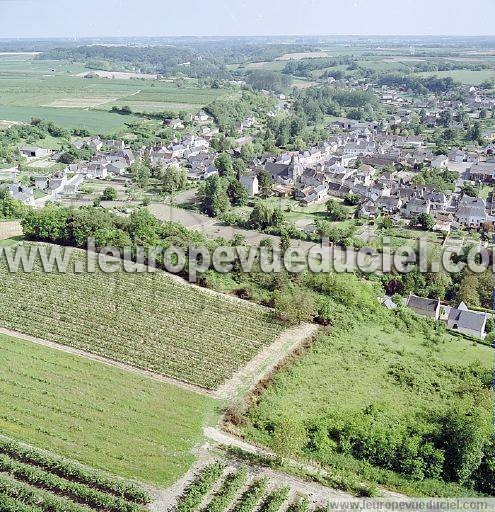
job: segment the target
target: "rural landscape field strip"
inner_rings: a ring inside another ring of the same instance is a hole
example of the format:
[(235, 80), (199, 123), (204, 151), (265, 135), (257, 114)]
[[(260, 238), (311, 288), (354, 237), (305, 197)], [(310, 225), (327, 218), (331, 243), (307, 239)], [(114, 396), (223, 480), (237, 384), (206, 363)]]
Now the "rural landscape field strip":
[[(202, 440), (202, 428), (217, 421), (217, 401), (209, 397), (84, 358), (15, 338), (0, 335), (0, 433), (90, 466), (126, 478), (131, 478), (158, 485), (169, 485), (186, 471), (195, 458), (190, 450)], [(121, 493), (99, 486), (99, 490), (122, 497)], [(0, 442), (0, 452), (12, 457), (12, 453)], [(25, 454), (19, 462), (30, 463)], [(43, 467), (54, 468), (45, 461)], [(66, 478), (63, 473), (57, 472), (59, 477)]]
[[(210, 293), (174, 281), (163, 272), (138, 274), (120, 272), (112, 274), (43, 273), (38, 265), (33, 273), (8, 273), (4, 261), (0, 258), (0, 326), (66, 345), (207, 388), (215, 389), (249, 361), (264, 347), (272, 343), (284, 328), (274, 321), (269, 310), (252, 304)], [(82, 258), (84, 253), (77, 251), (77, 258)]]

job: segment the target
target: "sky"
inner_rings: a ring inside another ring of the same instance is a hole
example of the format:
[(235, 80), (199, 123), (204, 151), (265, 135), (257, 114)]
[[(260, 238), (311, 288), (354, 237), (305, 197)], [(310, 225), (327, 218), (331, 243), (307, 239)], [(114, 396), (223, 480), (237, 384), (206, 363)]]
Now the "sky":
[(190, 35), (200, 36), (265, 35), (494, 35), (495, 0), (179, 0), (0, 0), (0, 38), (29, 37), (169, 36)]

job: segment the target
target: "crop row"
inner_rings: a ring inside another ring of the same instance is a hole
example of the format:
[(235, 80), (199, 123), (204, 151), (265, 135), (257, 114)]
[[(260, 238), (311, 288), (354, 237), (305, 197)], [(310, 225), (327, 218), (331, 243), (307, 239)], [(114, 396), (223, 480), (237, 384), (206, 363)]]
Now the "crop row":
[(307, 499), (308, 498), (300, 498), (290, 504), (287, 509), (287, 512), (308, 512), (309, 510), (309, 503)]
[(144, 504), (150, 501), (149, 495), (135, 484), (111, 479), (103, 475), (96, 471), (88, 469), (76, 463), (54, 456), (33, 448), (24, 447), (14, 441), (0, 438), (0, 452), (8, 455), (13, 459), (17, 460), (23, 463), (35, 466), (60, 477), (82, 484), (90, 486), (102, 492), (112, 494), (116, 496), (132, 502)]
[(25, 482), (29, 484), (69, 498), (74, 501), (90, 506), (91, 508), (104, 509), (110, 512), (138, 512), (142, 510), (140, 506), (136, 504), (127, 502), (121, 498), (106, 494), (79, 483), (70, 481), (47, 472), (39, 468), (16, 461), (4, 454), (0, 454), (0, 471), (8, 474), (18, 480)]
[(176, 512), (194, 512), (201, 503), (215, 483), (222, 475), (224, 470), (224, 465), (218, 461), (209, 465), (198, 473), (179, 498), (176, 508)]
[(233, 500), (244, 484), (247, 477), (247, 468), (243, 467), (239, 471), (228, 474), (225, 479), (221, 487), (215, 494), (207, 506), (205, 507), (204, 512), (223, 512)]
[(265, 492), (268, 483), (266, 477), (258, 480), (251, 484), (249, 488), (243, 493), (233, 509), (233, 512), (251, 512), (255, 509), (262, 497)]
[(258, 512), (278, 512), (278, 511), (287, 499), (289, 495), (289, 487), (284, 487), (282, 488), (276, 489), (269, 493), (263, 501), (259, 508)]
[(1, 512), (43, 512), (40, 508), (33, 505), (27, 505), (17, 500), (10, 497), (4, 493), (0, 493), (0, 508)]
[(13, 500), (15, 500), (27, 506), (32, 506), (40, 508), (44, 512), (91, 512), (91, 509), (85, 506), (74, 503), (61, 497), (56, 496), (46, 491), (35, 488), (23, 483), (13, 480), (5, 475), (0, 474), (0, 495), (4, 495)]

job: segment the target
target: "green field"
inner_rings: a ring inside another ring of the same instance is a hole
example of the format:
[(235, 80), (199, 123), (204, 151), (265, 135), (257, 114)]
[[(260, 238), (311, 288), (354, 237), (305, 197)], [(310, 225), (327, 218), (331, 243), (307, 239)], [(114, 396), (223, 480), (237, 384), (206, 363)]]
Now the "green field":
[[(208, 388), (216, 388), (255, 356), (260, 349), (274, 341), (283, 328), (273, 320), (271, 311), (250, 303), (207, 292), (173, 280), (166, 272), (127, 273), (121, 270), (115, 273), (76, 273), (70, 268), (67, 273), (44, 273), (38, 261), (32, 273), (23, 272), (9, 273), (3, 256), (0, 260), (0, 325), (39, 337), (72, 346)], [(74, 250), (72, 262), (85, 262), (86, 252)]]
[(136, 112), (177, 111), (181, 110), (196, 112), (219, 96), (227, 94), (225, 90), (217, 89), (199, 88), (195, 80), (188, 80), (182, 88), (170, 81), (147, 80), (135, 78), (130, 79), (86, 78), (75, 75), (90, 71), (79, 64), (73, 64), (57, 61), (44, 61), (32, 59), (25, 55), (0, 57), (0, 120), (19, 121), (28, 121), (33, 117), (38, 117), (52, 121), (65, 128), (85, 128), (94, 133), (112, 133), (124, 127), (127, 121), (137, 119), (132, 116), (124, 116), (109, 112), (111, 107), (128, 105)]
[(433, 73), (429, 72), (421, 73), (417, 73), (418, 76), (428, 77), (433, 75), (442, 78), (450, 77), (456, 81), (469, 85), (478, 85), (487, 80), (495, 79), (495, 69), (489, 69), (487, 70), (474, 71), (468, 70), (438, 71)]
[(202, 438), (202, 427), (206, 424), (213, 424), (217, 418), (216, 403), (213, 399), (92, 361), (0, 334), (0, 433), (120, 476), (132, 478), (162, 486), (169, 485), (185, 472), (194, 460), (191, 450)]
[[(413, 421), (432, 436), (436, 433), (435, 418), (449, 410), (469, 408), (475, 404), (483, 418), (486, 431), (491, 428), (494, 392), (490, 388), (494, 359), (493, 349), (445, 334), (426, 339), (420, 333), (409, 335), (391, 325), (380, 326), (378, 319), (352, 328), (337, 328), (329, 335), (320, 337), (309, 352), (276, 376), (271, 384), (247, 413), (244, 431), (248, 438), (281, 451), (285, 450), (321, 463), (332, 471), (354, 480), (380, 483), (414, 495), (434, 495), (439, 492), (452, 495), (473, 492), (437, 480), (407, 479), (385, 469), (379, 469), (354, 458), (353, 446), (369, 446), (371, 462), (373, 443), (384, 443), (378, 453), (385, 455), (392, 447), (402, 425)], [(361, 425), (364, 430), (350, 446), (339, 443), (339, 436), (345, 437), (348, 431)], [(484, 372), (474, 368), (485, 368), (483, 386), (473, 377)], [(299, 433), (303, 425), (306, 430), (305, 442)]]

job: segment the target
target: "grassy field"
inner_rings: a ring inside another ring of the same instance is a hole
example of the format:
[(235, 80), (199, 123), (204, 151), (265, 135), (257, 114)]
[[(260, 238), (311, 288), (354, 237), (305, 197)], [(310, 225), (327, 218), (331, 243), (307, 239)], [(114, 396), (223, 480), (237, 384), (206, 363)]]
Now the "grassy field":
[[(0, 325), (85, 350), (208, 388), (216, 388), (256, 355), (260, 349), (274, 341), (283, 328), (273, 321), (270, 311), (255, 305), (214, 294), (174, 281), (166, 272), (148, 273), (130, 273), (119, 270), (115, 273), (74, 273), (72, 266), (67, 273), (44, 273), (38, 260), (33, 273), (8, 273), (4, 256), (0, 261)], [(86, 253), (74, 249), (72, 262), (84, 262)]]
[(213, 399), (95, 362), (0, 334), (0, 433), (123, 477), (133, 478), (163, 486), (169, 485), (185, 472), (194, 460), (191, 450), (202, 438), (202, 426), (216, 420), (216, 403)]
[(28, 121), (33, 117), (38, 117), (52, 121), (66, 128), (85, 128), (94, 133), (111, 133), (124, 127), (125, 123), (134, 118), (109, 112), (111, 107), (129, 105), (135, 112), (149, 112), (170, 110), (175, 111), (183, 110), (195, 112), (227, 91), (219, 89), (199, 88), (194, 80), (188, 80), (183, 88), (178, 88), (173, 82), (138, 79), (128, 79), (86, 78), (76, 75), (82, 72), (89, 71), (79, 64), (73, 64), (57, 61), (39, 61), (25, 55), (0, 57), (0, 120), (17, 121)]
[(475, 71), (467, 70), (440, 71), (432, 73), (430, 72), (422, 73), (417, 73), (418, 76), (428, 77), (434, 75), (440, 78), (450, 77), (456, 81), (469, 85), (478, 85), (485, 81), (490, 80), (495, 78), (495, 70), (486, 70)]
[[(493, 350), (486, 346), (473, 344), (463, 339), (447, 335), (439, 335), (433, 340), (428, 340), (419, 335), (409, 335), (391, 326), (382, 327), (376, 322), (368, 322), (351, 329), (336, 328), (329, 336), (321, 336), (307, 354), (278, 374), (247, 414), (247, 424), (244, 430), (248, 438), (276, 449), (282, 443), (273, 435), (274, 427), (290, 419), (311, 429), (315, 425), (324, 425), (329, 421), (328, 431), (337, 430), (365, 411), (375, 411), (377, 418), (386, 413), (397, 425), (409, 418), (422, 418), (426, 426), (436, 415), (450, 408), (470, 404), (474, 397), (468, 393), (468, 378), (465, 373), (471, 364), (477, 364), (491, 372), (494, 363)], [(305, 456), (316, 460), (335, 472), (344, 472), (346, 478), (383, 483), (409, 493), (428, 495), (435, 487), (427, 481), (406, 480), (382, 470), (371, 470), (371, 466), (337, 450), (333, 438), (325, 443), (322, 432), (313, 435), (320, 448), (303, 452)], [(488, 388), (476, 389), (476, 402), (486, 414), (485, 421), (490, 424), (493, 405), (493, 392)], [(443, 492), (455, 494), (463, 491), (443, 483)], [(381, 432), (387, 432), (384, 422)]]

